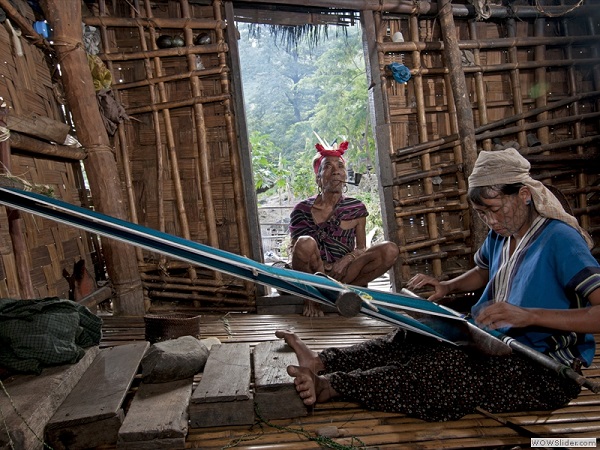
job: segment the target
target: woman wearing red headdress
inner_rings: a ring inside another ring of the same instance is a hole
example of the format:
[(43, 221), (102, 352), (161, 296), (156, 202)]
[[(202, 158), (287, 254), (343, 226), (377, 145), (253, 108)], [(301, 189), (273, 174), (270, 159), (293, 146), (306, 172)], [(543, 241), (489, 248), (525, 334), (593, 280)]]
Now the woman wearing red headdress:
[[(343, 283), (360, 286), (364, 286), (390, 269), (398, 257), (398, 247), (390, 242), (381, 242), (368, 248), (366, 246), (366, 218), (369, 212), (361, 201), (343, 195), (347, 176), (345, 162), (343, 155), (348, 147), (348, 142), (344, 141), (337, 148), (326, 149), (320, 144), (316, 145), (317, 151), (313, 163), (319, 193), (297, 204), (291, 214), (290, 229), (292, 243), (291, 264), (293, 269), (311, 273), (322, 272)], [(303, 315), (311, 317), (324, 316), (319, 304), (306, 300)]]

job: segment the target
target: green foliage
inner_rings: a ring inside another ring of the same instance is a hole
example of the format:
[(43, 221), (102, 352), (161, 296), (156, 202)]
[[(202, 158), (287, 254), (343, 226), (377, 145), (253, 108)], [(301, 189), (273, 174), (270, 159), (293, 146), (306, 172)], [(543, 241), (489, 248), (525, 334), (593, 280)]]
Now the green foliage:
[(271, 140), (269, 136), (256, 131), (252, 131), (249, 138), (252, 151), (252, 163), (254, 175), (254, 180), (257, 191), (262, 192), (268, 191), (272, 189), (278, 190), (285, 189), (288, 185), (290, 173), (290, 163), (282, 157), (281, 152)]

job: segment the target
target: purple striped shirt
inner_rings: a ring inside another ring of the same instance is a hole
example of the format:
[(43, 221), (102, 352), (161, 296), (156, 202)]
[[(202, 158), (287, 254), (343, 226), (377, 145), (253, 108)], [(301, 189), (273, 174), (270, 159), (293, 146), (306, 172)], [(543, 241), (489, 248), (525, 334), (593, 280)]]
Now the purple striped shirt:
[(300, 236), (312, 236), (316, 241), (320, 250), (321, 259), (327, 263), (333, 263), (348, 253), (354, 250), (356, 245), (356, 229), (345, 229), (341, 228), (341, 222), (368, 216), (368, 212), (365, 205), (358, 199), (347, 197), (341, 197), (332, 214), (325, 222), (316, 225), (311, 210), (317, 197), (313, 196), (298, 203), (292, 212), (289, 228), (293, 242)]

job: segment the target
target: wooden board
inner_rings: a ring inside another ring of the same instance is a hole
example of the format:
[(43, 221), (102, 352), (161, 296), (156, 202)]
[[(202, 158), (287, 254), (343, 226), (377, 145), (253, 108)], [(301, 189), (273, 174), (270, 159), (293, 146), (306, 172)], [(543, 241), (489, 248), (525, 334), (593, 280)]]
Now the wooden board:
[(169, 382), (149, 384), (141, 383), (130, 406), (122, 425), (118, 433), (117, 449), (136, 450), (185, 448), (185, 439), (188, 429), (188, 406), (192, 392), (193, 378)]
[(147, 341), (142, 341), (112, 348), (102, 349), (80, 380), (46, 426), (46, 441), (55, 450), (66, 449), (71, 450), (84, 449), (106, 444), (116, 444), (118, 431), (122, 423), (124, 415), (122, 405), (126, 394), (138, 370), (139, 364), (149, 345)]
[(290, 347), (282, 341), (269, 341), (257, 345), (253, 352), (253, 359), (255, 374), (255, 400), (260, 416), (266, 419), (281, 419), (298, 417), (307, 415), (307, 409), (296, 391), (293, 379), (287, 372), (287, 365), (298, 365), (297, 357)]
[(10, 439), (15, 449), (42, 449), (41, 439), (43, 436), (46, 425), (91, 364), (99, 351), (99, 346), (87, 348), (84, 355), (77, 363), (46, 368), (40, 375), (20, 375), (12, 376), (2, 382), (9, 396), (0, 395), (0, 407), (3, 417), (3, 425), (0, 429), (0, 448), (11, 448), (6, 430), (10, 430)]
[(189, 407), (190, 427), (205, 427), (227, 425), (237, 425), (252, 424), (254, 420), (254, 413), (253, 396), (250, 390), (251, 371), (250, 360), (250, 346), (246, 343), (229, 344), (213, 345), (200, 382), (192, 396)]

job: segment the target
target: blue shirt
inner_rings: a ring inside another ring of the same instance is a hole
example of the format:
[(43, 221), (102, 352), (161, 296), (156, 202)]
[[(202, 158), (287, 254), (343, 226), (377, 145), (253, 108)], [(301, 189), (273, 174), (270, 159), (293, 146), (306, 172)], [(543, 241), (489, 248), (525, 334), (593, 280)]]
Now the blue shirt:
[[(589, 307), (588, 295), (600, 286), (600, 266), (588, 249), (584, 240), (577, 230), (562, 221), (540, 218), (532, 226), (532, 232), (525, 237), (509, 259), (507, 245), (509, 239), (490, 231), (482, 247), (476, 252), (475, 262), (479, 267), (489, 270), (490, 279), (479, 301), (472, 309), (473, 316), (490, 302), (505, 301), (517, 306), (529, 308), (565, 309)], [(499, 331), (569, 366), (576, 357), (587, 366), (592, 362), (596, 345), (592, 335), (570, 332), (566, 332), (539, 327), (515, 328), (505, 327)]]

